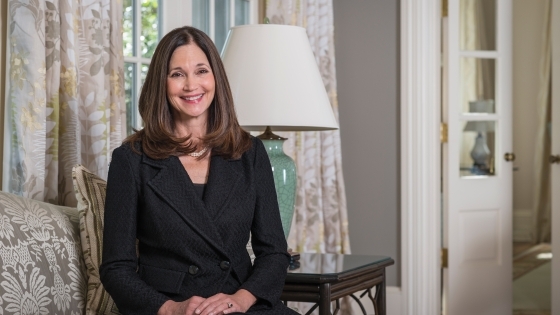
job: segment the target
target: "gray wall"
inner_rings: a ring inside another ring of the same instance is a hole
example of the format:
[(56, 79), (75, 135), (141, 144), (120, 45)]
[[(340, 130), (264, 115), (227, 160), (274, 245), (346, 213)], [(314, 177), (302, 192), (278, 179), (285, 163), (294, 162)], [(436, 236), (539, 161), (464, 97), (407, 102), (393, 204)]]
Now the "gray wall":
[(399, 0), (333, 0), (334, 8), (335, 53), (336, 63), (343, 168), (348, 207), (350, 245), (353, 254), (373, 254), (391, 256), (397, 263), (387, 269), (388, 285), (400, 286), (400, 203), (399, 104)]

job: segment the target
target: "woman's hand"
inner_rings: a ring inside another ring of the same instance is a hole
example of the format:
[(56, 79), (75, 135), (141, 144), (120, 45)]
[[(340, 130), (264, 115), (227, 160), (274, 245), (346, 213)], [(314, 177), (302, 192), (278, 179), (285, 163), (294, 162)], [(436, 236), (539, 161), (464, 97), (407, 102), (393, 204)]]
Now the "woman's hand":
[(160, 308), (157, 315), (194, 315), (197, 308), (201, 303), (205, 301), (205, 298), (194, 296), (189, 299), (181, 302), (177, 302), (170, 300), (166, 301)]
[(220, 293), (208, 298), (201, 303), (199, 305), (195, 310), (194, 315), (217, 315), (228, 314), (236, 312), (245, 313), (257, 300), (255, 296), (248, 291), (243, 289), (241, 289), (232, 295), (229, 295)]

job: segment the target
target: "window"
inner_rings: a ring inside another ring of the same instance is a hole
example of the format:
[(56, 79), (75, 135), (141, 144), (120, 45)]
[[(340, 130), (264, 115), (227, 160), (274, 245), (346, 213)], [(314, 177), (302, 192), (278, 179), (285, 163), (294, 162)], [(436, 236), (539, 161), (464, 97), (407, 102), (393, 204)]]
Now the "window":
[(134, 128), (140, 128), (141, 124), (137, 108), (137, 104), (140, 88), (147, 72), (149, 63), (160, 37), (159, 16), (159, 0), (123, 0), (123, 47), (125, 66), (124, 65), (125, 99), (127, 114), (127, 134), (131, 134)]
[(125, 65), (124, 69), (125, 83), (125, 99), (127, 114), (127, 135), (133, 134), (133, 129), (138, 129), (142, 127), (142, 122), (138, 112), (138, 97), (152, 56), (161, 36), (173, 29), (185, 25), (191, 25), (204, 31), (213, 39), (219, 51), (221, 51), (225, 42), (228, 31), (231, 26), (256, 23), (258, 14), (258, 0), (123, 0), (123, 48)]
[(219, 51), (221, 52), (227, 36), (230, 27), (238, 25), (250, 24), (251, 10), (251, 0), (193, 0), (193, 16), (192, 25), (202, 30), (210, 36), (214, 41)]

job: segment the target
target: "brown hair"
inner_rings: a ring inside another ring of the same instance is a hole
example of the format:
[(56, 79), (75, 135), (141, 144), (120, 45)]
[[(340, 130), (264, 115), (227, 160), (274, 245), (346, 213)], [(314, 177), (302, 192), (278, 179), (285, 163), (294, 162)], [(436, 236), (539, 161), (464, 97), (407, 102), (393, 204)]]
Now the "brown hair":
[[(212, 149), (212, 155), (220, 155), (226, 158), (237, 159), (252, 146), (252, 142), (248, 133), (241, 128), (237, 120), (233, 100), (226, 73), (217, 49), (210, 38), (204, 32), (192, 27), (186, 26), (173, 30), (163, 37), (156, 48), (149, 67), (141, 92), (139, 100), (139, 111), (144, 123), (144, 128), (125, 139), (124, 143), (129, 143), (135, 152), (136, 150), (135, 142), (140, 142), (143, 152), (152, 159), (163, 159), (173, 155), (180, 155), (193, 152), (197, 149), (190, 139), (190, 135), (185, 137), (176, 137), (173, 132), (174, 126), (171, 109), (167, 99), (167, 75), (169, 63), (172, 55), (176, 48), (184, 45), (195, 44), (203, 51), (209, 61), (215, 80), (215, 93), (214, 98), (208, 110), (208, 117), (206, 135), (201, 139), (204, 144)], [(205, 153), (201, 158), (209, 153)]]

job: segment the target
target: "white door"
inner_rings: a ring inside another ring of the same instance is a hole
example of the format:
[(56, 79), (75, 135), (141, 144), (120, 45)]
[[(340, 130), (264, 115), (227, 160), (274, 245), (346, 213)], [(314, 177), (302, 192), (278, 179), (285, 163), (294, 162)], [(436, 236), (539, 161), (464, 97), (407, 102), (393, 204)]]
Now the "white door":
[[(552, 115), (551, 114), (552, 124), (551, 151), (553, 155), (560, 156), (560, 0), (552, 0), (552, 24), (551, 28), (552, 48)], [(560, 163), (556, 163), (551, 166), (551, 189), (552, 233), (552, 250), (553, 254), (552, 265), (552, 297), (559, 297), (560, 295), (560, 192)], [(551, 314), (560, 314), (560, 299), (556, 298), (552, 298)]]
[(446, 88), (443, 113), (448, 125), (448, 144), (443, 148), (444, 160), (444, 188), (446, 198), (444, 202), (444, 246), (448, 248), (448, 267), (444, 275), (445, 313), (452, 315), (491, 315), (512, 313), (512, 122), (512, 40), (512, 5), (511, 0), (449, 0), (446, 39), (447, 58), (444, 77)]

